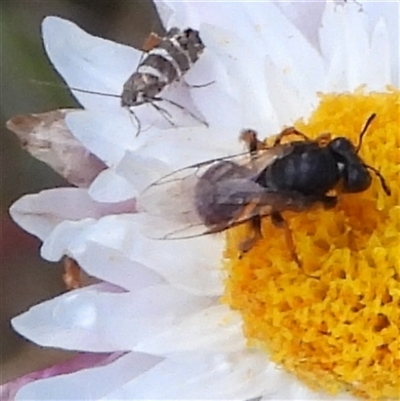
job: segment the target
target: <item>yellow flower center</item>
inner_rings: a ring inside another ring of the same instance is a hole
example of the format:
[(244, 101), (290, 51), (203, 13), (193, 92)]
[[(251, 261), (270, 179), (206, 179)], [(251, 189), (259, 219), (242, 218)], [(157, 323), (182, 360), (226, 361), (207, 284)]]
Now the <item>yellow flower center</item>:
[(377, 177), (372, 173), (372, 186), (364, 192), (353, 194), (340, 194), (337, 207), (327, 210), (320, 208), (301, 213), (287, 212), (283, 214), (292, 231), (297, 252), (302, 264), (302, 269), (291, 259), (282, 230), (273, 226), (268, 217), (263, 218), (262, 229), (263, 237), (245, 256), (238, 257), (238, 245), (248, 233), (248, 227), (240, 226), (227, 232), (226, 264), (228, 275), (223, 301), (242, 314), (248, 345), (268, 351), (270, 358), (292, 372), (314, 389), (322, 389), (330, 393), (349, 391), (362, 398), (385, 399), (400, 399), (400, 217), (399, 194), (400, 160), (400, 92), (391, 88), (387, 93), (367, 93), (321, 95), (320, 105), (307, 123), (297, 122), (296, 128), (313, 139), (322, 133), (330, 132), (333, 136), (345, 136), (357, 145), (361, 129), (370, 115), (376, 112), (376, 117), (364, 137), (360, 154), (365, 163), (378, 169), (384, 177), (391, 190), (391, 197), (385, 194)]

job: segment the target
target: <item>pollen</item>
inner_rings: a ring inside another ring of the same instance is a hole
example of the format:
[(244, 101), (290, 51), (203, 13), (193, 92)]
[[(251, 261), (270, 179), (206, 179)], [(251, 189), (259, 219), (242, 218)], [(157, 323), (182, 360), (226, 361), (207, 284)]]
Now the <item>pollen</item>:
[(389, 87), (386, 93), (366, 93), (361, 89), (354, 94), (320, 94), (320, 104), (308, 121), (298, 121), (294, 127), (313, 139), (323, 133), (331, 133), (332, 137), (345, 136), (357, 145), (361, 129), (370, 115), (376, 112), (376, 117), (365, 134), (359, 154), (365, 163), (379, 170), (391, 190), (390, 197), (385, 193), (378, 178), (373, 173), (371, 187), (358, 194), (339, 194), (338, 205), (331, 209), (317, 208), (302, 213), (284, 212), (283, 216), (292, 231), (295, 247), (301, 263), (301, 267), (292, 260), (282, 230), (273, 225), (268, 217), (262, 219), (262, 237), (248, 253), (238, 256), (238, 246), (249, 233), (250, 228), (243, 224), (226, 232), (225, 266), (227, 270), (225, 293), (222, 300), (241, 313), (243, 320), (243, 329), (250, 347), (261, 348), (273, 360), (314, 389), (331, 393), (348, 392), (362, 399), (400, 399), (400, 215), (399, 192), (400, 162), (400, 92)]

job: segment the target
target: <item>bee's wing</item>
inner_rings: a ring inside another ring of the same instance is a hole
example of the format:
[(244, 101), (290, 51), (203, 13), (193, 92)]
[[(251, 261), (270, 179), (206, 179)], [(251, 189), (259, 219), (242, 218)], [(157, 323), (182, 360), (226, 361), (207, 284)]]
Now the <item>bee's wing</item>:
[[(187, 229), (187, 235), (192, 236), (201, 235), (200, 228), (204, 229), (201, 219), (197, 212), (195, 204), (195, 189), (199, 178), (196, 174), (196, 170), (188, 169), (184, 169), (175, 172), (164, 177), (154, 183), (145, 189), (137, 198), (137, 205), (138, 211), (142, 213), (143, 217), (144, 229), (145, 234), (151, 238), (160, 239), (167, 237), (170, 232), (178, 231)], [(192, 226), (194, 230), (189, 230)], [(198, 227), (197, 232), (194, 227)]]
[[(176, 171), (163, 177), (152, 184), (138, 196), (138, 209), (142, 214), (142, 220), (146, 235), (152, 238), (163, 239), (179, 239), (194, 237), (220, 231), (261, 213), (266, 214), (270, 213), (270, 208), (266, 189), (254, 182), (260, 172), (279, 156), (279, 153), (264, 151), (250, 157), (249, 152), (229, 157), (222, 158), (196, 164)], [(266, 203), (252, 208), (258, 202)]]

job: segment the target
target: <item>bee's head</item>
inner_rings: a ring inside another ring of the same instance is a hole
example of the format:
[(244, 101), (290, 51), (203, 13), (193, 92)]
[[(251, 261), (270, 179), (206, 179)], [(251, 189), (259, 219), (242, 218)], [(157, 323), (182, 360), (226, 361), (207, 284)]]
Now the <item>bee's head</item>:
[(334, 157), (337, 163), (339, 172), (342, 179), (342, 188), (343, 192), (361, 192), (366, 190), (371, 184), (371, 175), (363, 161), (358, 155), (355, 146), (347, 138), (339, 137), (331, 141), (328, 146)]

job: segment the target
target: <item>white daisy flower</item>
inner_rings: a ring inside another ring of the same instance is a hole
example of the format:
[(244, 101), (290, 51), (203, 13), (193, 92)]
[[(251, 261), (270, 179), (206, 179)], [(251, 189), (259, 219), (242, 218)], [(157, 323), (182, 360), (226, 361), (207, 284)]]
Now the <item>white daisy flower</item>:
[[(207, 49), (184, 78), (191, 85), (212, 84), (201, 88), (170, 87), (171, 95), (184, 102), (189, 99), (209, 124), (208, 129), (171, 108), (177, 127), (168, 128), (146, 111), (137, 115), (151, 128), (135, 137), (131, 119), (117, 99), (74, 92), (86, 110), (68, 113), (65, 119), (69, 131), (94, 155), (108, 166), (93, 180), (86, 178), (82, 188), (55, 189), (24, 197), (11, 206), (11, 214), (21, 227), (42, 239), (41, 255), (52, 262), (68, 254), (89, 274), (104, 282), (75, 290), (38, 305), (12, 320), (15, 330), (39, 345), (92, 353), (122, 353), (104, 365), (63, 373), (25, 385), (16, 395), (17, 400), (40, 399), (64, 400), (199, 399), (352, 399), (357, 396), (395, 398), (398, 385), (398, 332), (399, 270), (397, 253), (398, 231), (393, 224), (398, 193), (396, 185), (389, 200), (376, 181), (367, 195), (341, 204), (337, 211), (321, 211), (294, 217), (292, 227), (304, 261), (304, 269), (324, 271), (319, 281), (311, 279), (287, 256), (278, 231), (263, 226), (265, 241), (240, 262), (233, 254), (236, 233), (170, 241), (153, 240), (140, 231), (149, 215), (137, 212), (133, 199), (158, 176), (195, 163), (244, 151), (237, 138), (241, 129), (250, 127), (265, 136), (280, 132), (283, 126), (294, 124), (311, 136), (326, 131), (350, 135), (355, 142), (365, 120), (373, 111), (378, 117), (373, 136), (365, 137), (365, 159), (381, 171), (390, 185), (396, 183), (396, 131), (399, 100), (398, 3), (283, 3), (165, 2), (156, 3), (166, 28), (175, 26), (197, 28)], [(99, 92), (118, 93), (140, 57), (138, 51), (87, 35), (72, 23), (49, 17), (43, 24), (44, 43), (52, 62), (70, 86)], [(361, 270), (366, 263), (377, 268)], [(367, 319), (358, 324), (360, 314)], [(368, 295), (363, 295), (368, 282)]]

